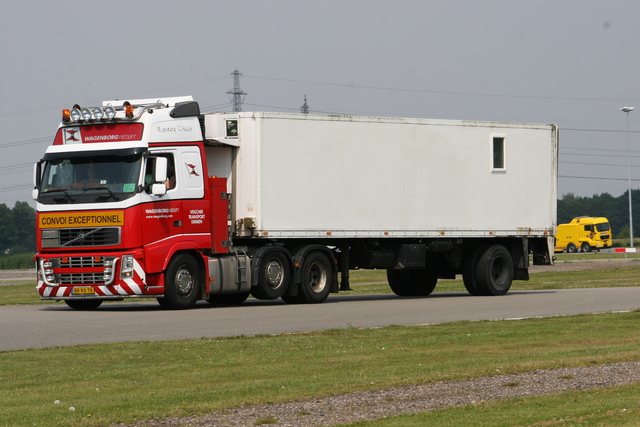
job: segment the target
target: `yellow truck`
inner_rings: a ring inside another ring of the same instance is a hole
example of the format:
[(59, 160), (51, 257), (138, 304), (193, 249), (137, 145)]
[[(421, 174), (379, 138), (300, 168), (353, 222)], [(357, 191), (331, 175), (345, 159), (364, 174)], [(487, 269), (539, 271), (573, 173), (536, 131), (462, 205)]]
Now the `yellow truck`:
[(610, 225), (608, 219), (603, 217), (591, 217), (583, 216), (574, 218), (569, 224), (559, 224), (556, 231), (554, 252), (561, 252), (574, 253), (579, 250), (583, 252), (589, 252), (594, 249), (598, 250), (610, 247), (612, 246), (612, 234)]

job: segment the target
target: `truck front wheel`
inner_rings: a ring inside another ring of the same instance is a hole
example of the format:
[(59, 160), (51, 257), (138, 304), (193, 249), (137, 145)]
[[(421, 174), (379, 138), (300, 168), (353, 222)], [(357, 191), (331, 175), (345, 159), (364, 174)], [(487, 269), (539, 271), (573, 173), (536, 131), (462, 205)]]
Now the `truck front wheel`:
[(158, 302), (163, 308), (170, 309), (185, 309), (192, 308), (198, 300), (200, 292), (200, 269), (195, 259), (187, 254), (179, 254), (172, 259), (167, 269), (165, 276), (165, 283), (164, 298), (158, 298)]
[(436, 286), (438, 278), (437, 270), (433, 268), (423, 268), (421, 269), (404, 269), (400, 270), (390, 269), (387, 270), (387, 276), (389, 284), (393, 292), (399, 296), (427, 296), (432, 293)]
[(514, 274), (514, 269), (513, 260), (507, 248), (501, 245), (493, 245), (480, 248), (476, 270), (476, 285), (478, 290), (481, 295), (493, 296), (504, 295), (508, 292), (511, 286)]
[(585, 253), (591, 252), (592, 248), (590, 244), (587, 242), (583, 242), (581, 246), (581, 250), (584, 254)]

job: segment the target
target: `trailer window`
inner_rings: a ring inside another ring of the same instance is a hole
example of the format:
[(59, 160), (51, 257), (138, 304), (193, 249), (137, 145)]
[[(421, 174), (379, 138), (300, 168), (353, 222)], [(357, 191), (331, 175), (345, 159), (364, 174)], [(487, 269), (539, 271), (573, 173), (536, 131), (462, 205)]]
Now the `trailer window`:
[(505, 138), (502, 136), (493, 136), (492, 141), (492, 170), (497, 170), (502, 171), (506, 169), (505, 158)]

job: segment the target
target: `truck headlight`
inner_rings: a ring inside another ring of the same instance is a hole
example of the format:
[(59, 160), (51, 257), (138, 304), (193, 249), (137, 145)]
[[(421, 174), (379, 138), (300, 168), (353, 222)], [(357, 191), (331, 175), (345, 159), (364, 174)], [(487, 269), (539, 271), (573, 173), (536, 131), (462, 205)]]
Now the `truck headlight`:
[(133, 255), (124, 255), (122, 258), (122, 262), (120, 274), (120, 278), (123, 279), (129, 278), (133, 277), (134, 261)]

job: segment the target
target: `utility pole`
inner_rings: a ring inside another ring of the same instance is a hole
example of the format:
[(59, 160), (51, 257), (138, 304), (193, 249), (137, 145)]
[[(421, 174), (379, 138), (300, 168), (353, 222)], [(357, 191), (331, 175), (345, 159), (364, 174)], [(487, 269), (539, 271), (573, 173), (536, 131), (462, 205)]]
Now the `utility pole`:
[(306, 114), (310, 113), (309, 112), (309, 107), (307, 103), (306, 93), (304, 96), (304, 103), (302, 107), (301, 108), (301, 113)]
[(242, 111), (242, 105), (244, 98), (247, 94), (240, 88), (239, 77), (241, 74), (236, 68), (233, 73), (231, 73), (234, 77), (234, 86), (232, 90), (225, 92), (228, 94), (233, 96), (231, 98), (233, 106), (233, 112), (237, 112)]
[(634, 247), (633, 236), (633, 230), (632, 207), (631, 180), (631, 146), (630, 142), (629, 121), (629, 113), (635, 109), (634, 107), (623, 107), (619, 110), (627, 114), (627, 124), (628, 160), (628, 193), (629, 213), (630, 243), (630, 247)]

